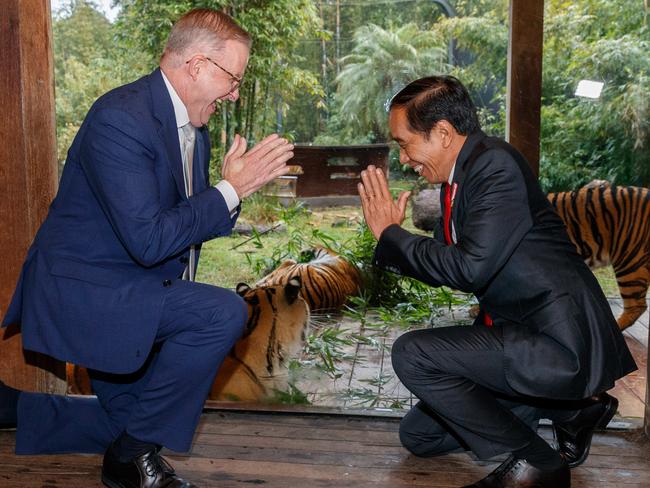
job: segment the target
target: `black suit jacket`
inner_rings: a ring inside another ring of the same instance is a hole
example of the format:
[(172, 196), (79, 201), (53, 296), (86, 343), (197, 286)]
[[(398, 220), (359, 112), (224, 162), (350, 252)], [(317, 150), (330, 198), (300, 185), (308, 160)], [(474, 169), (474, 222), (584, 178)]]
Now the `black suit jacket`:
[(457, 245), (447, 246), (443, 241), (440, 223), (434, 238), (413, 235), (397, 225), (390, 226), (382, 233), (375, 252), (375, 264), (391, 271), (413, 277), (433, 286), (443, 285), (474, 294), (484, 309), (491, 314), (495, 325), (503, 327), (506, 378), (511, 387), (523, 395), (561, 399), (581, 399), (613, 387), (615, 380), (637, 369), (598, 283), (569, 240), (563, 224), (547, 200), (528, 164), (520, 153), (504, 141), (488, 137), (480, 131), (468, 136), (457, 159), (453, 180), (458, 186), (452, 213), (457, 239)]

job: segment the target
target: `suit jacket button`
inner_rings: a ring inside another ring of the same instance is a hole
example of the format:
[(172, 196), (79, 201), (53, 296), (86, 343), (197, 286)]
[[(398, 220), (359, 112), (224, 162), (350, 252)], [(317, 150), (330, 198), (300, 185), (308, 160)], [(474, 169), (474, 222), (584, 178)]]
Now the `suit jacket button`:
[(172, 281), (168, 279), (167, 279), (162, 282), (162, 283), (164, 287), (167, 287), (171, 285), (172, 283)]
[(180, 257), (180, 262), (183, 264), (187, 264), (189, 261), (188, 257), (184, 256)]

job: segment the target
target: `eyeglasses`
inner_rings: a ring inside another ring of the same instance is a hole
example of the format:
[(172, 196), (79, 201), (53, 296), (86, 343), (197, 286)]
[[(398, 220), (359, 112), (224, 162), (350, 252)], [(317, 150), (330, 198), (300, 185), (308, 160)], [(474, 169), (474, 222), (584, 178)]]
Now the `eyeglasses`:
[[(203, 55), (203, 57), (209, 61), (228, 75), (230, 76), (230, 89), (229, 93), (233, 92), (240, 86), (242, 81), (242, 77), (238, 77), (229, 71), (207, 56)], [(190, 59), (184, 64), (187, 64), (192, 60)]]

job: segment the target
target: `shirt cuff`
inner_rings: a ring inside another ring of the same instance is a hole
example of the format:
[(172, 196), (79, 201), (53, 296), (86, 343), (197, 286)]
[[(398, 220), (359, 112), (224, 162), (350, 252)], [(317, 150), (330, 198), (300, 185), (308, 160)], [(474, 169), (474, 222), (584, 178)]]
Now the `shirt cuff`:
[(231, 214), (236, 210), (240, 202), (239, 198), (236, 192), (230, 183), (226, 180), (222, 180), (216, 184), (215, 188), (220, 191), (226, 203)]

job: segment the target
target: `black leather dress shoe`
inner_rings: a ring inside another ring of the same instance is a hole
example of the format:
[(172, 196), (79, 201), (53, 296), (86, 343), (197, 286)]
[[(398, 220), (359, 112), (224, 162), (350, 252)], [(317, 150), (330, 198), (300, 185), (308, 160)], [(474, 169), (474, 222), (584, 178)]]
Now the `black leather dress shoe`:
[(8, 386), (0, 379), (0, 430), (9, 429), (16, 429), (18, 395), (21, 392)]
[(473, 484), (466, 486), (462, 488), (570, 488), (570, 472), (568, 467), (565, 463), (559, 469), (549, 470), (543, 470), (536, 468), (525, 460), (511, 456), (507, 460), (498, 467), (485, 478)]
[(13, 422), (0, 422), (0, 430), (16, 430), (17, 426), (17, 424)]
[(102, 483), (109, 488), (198, 488), (197, 486), (177, 476), (171, 466), (160, 456), (156, 450), (152, 450), (126, 463), (120, 462), (118, 458), (113, 455), (110, 447), (104, 456), (102, 470)]
[(596, 402), (581, 410), (573, 420), (566, 422), (553, 424), (560, 454), (566, 461), (570, 468), (578, 466), (584, 462), (588, 455), (594, 430), (605, 428), (616, 412), (618, 405), (618, 400), (605, 392), (596, 397)]

